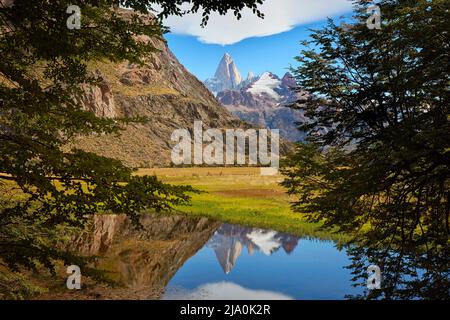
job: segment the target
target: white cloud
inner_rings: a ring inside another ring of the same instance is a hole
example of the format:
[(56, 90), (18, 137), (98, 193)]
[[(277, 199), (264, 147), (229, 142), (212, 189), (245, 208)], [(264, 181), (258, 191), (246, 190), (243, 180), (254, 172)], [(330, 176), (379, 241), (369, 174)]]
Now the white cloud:
[(177, 290), (165, 292), (163, 299), (168, 300), (294, 300), (291, 296), (286, 295), (282, 293), (272, 291), (248, 289), (237, 284), (229, 282), (219, 282), (217, 283), (210, 283), (204, 284), (192, 290), (188, 290), (181, 288), (177, 288)]
[(197, 37), (200, 41), (205, 43), (225, 45), (233, 44), (248, 38), (267, 36), (276, 34), (291, 30), (295, 26), (312, 22), (323, 19), (329, 16), (338, 15), (351, 10), (353, 4), (348, 0), (266, 0), (261, 7), (261, 11), (265, 14), (265, 19), (260, 19), (249, 10), (245, 8), (242, 19), (238, 21), (231, 12), (224, 16), (214, 13), (211, 16), (208, 25), (204, 28), (200, 27), (201, 19), (201, 13), (186, 15), (182, 17), (172, 16), (165, 20), (165, 25), (169, 26), (172, 32), (178, 34), (191, 35)]

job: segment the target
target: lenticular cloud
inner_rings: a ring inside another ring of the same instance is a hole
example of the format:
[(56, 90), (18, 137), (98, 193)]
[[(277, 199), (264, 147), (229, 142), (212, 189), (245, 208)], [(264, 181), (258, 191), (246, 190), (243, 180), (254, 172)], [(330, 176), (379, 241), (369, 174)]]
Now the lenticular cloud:
[(211, 44), (230, 45), (251, 37), (259, 37), (272, 35), (291, 30), (295, 26), (320, 20), (330, 16), (341, 14), (350, 11), (352, 7), (351, 1), (347, 0), (266, 0), (261, 7), (261, 11), (265, 14), (265, 19), (260, 19), (249, 10), (244, 10), (242, 19), (238, 23), (232, 13), (222, 16), (216, 13), (211, 15), (209, 24), (204, 28), (200, 27), (201, 19), (201, 12), (181, 17), (172, 16), (165, 20), (165, 25), (170, 26), (172, 33), (195, 36), (202, 42)]

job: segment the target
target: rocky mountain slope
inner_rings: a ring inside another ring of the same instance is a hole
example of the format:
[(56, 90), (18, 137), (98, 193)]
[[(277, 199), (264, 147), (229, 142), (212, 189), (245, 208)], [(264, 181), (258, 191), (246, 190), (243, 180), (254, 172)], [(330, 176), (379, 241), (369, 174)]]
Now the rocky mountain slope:
[[(297, 130), (297, 123), (303, 123), (305, 119), (302, 113), (286, 106), (297, 100), (301, 100), (303, 96), (292, 89), (296, 87), (295, 79), (287, 72), (281, 80), (277, 75), (270, 72), (266, 72), (259, 76), (255, 76), (250, 73), (247, 79), (234, 87), (219, 85), (216, 83), (223, 84), (225, 80), (216, 78), (207, 80), (205, 84), (217, 98), (219, 102), (225, 106), (229, 111), (243, 120), (258, 126), (274, 129), (279, 129), (282, 136), (291, 141), (299, 141), (304, 138), (304, 134)], [(227, 53), (222, 60), (226, 59), (230, 65), (235, 66), (234, 62)]]
[(148, 39), (159, 51), (151, 54), (146, 66), (139, 66), (125, 62), (116, 64), (107, 61), (103, 62), (90, 63), (89, 68), (103, 79), (103, 83), (96, 87), (86, 87), (83, 102), (84, 108), (104, 117), (125, 117), (144, 116), (149, 118), (149, 123), (128, 125), (120, 136), (111, 135), (80, 137), (72, 144), (85, 150), (121, 160), (127, 165), (132, 167), (163, 166), (170, 165), (171, 150), (174, 144), (170, 139), (173, 130), (183, 128), (189, 129), (193, 127), (194, 119), (203, 121), (205, 128), (246, 128), (251, 127), (229, 113), (214, 97), (201, 81), (187, 71), (170, 50), (165, 41), (157, 39)]

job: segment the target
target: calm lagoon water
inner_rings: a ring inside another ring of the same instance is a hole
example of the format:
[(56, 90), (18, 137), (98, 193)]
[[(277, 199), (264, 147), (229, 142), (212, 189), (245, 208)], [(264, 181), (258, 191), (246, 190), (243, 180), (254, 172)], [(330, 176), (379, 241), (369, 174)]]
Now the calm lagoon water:
[[(70, 249), (86, 256), (96, 257), (94, 266), (109, 273), (121, 286), (114, 288), (93, 287), (84, 294), (93, 294), (106, 299), (245, 299), (249, 300), (268, 299), (341, 299), (363, 297), (367, 295), (365, 265), (369, 265), (368, 261), (380, 259), (377, 255), (367, 258), (363, 247), (352, 251), (352, 256), (359, 263), (348, 269), (352, 262), (346, 250), (340, 250), (334, 242), (304, 237), (299, 237), (274, 231), (227, 224), (205, 218), (151, 214), (142, 217), (143, 229), (136, 229), (126, 216), (103, 215), (95, 216), (90, 228), (71, 241)], [(448, 299), (449, 291), (448, 257), (438, 252), (437, 256), (426, 256), (420, 252), (411, 251), (399, 259), (398, 251), (381, 249), (381, 254), (389, 256), (384, 260), (382, 280), (388, 290), (369, 292), (376, 294), (372, 298), (377, 298), (383, 294), (388, 294), (387, 298), (400, 299)], [(352, 272), (358, 275), (359, 287), (354, 287)]]
[(204, 218), (190, 218), (173, 215), (149, 215), (144, 217), (142, 221), (144, 228), (137, 230), (125, 216), (102, 215), (94, 217), (91, 232), (84, 232), (78, 240), (73, 242), (74, 249), (87, 256), (98, 256), (97, 268), (110, 270), (114, 279), (123, 285), (121, 288), (99, 292), (107, 298), (146, 299), (246, 299), (250, 300), (265, 299), (345, 299), (347, 295), (356, 295), (362, 293), (363, 288), (352, 287), (351, 270), (344, 268), (352, 263), (344, 250), (339, 250), (334, 242), (295, 236), (274, 231), (226, 224)]
[(322, 241), (314, 239), (301, 238), (273, 231), (223, 224), (218, 229), (200, 250), (183, 264), (168, 283), (163, 299), (320, 299), (345, 299), (345, 295), (361, 293), (362, 288), (353, 288), (351, 280), (351, 271), (345, 268), (351, 263), (344, 249), (339, 251), (333, 241)]

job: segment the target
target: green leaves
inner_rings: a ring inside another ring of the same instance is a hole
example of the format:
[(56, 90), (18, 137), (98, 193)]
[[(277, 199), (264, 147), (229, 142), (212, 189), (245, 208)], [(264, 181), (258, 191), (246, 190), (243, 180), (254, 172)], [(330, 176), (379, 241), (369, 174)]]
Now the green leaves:
[[(161, 17), (170, 14), (182, 14), (181, 5), (188, 2), (193, 6), (192, 10), (205, 10), (204, 23), (210, 12), (217, 11), (222, 14), (232, 9), (236, 15), (247, 6), (260, 16), (257, 6), (261, 0), (236, 1), (229, 3), (214, 1), (111, 0), (81, 1), (77, 3), (81, 10), (81, 29), (67, 29), (67, 7), (73, 3), (67, 0), (49, 1), (15, 0), (13, 6), (0, 5), (0, 212), (0, 264), (16, 270), (23, 268), (37, 269), (44, 267), (52, 270), (56, 259), (66, 263), (75, 262), (89, 271), (88, 262), (83, 263), (80, 258), (55, 246), (62, 234), (54, 232), (58, 226), (71, 227), (83, 227), (90, 216), (100, 213), (127, 214), (138, 228), (141, 213), (148, 210), (169, 210), (175, 205), (187, 204), (194, 189), (187, 186), (170, 186), (159, 181), (154, 177), (138, 177), (120, 162), (90, 153), (62, 148), (77, 135), (120, 133), (122, 123), (142, 122), (143, 119), (100, 118), (82, 108), (83, 87), (101, 84), (102, 79), (87, 71), (86, 62), (104, 59), (144, 64), (151, 53), (157, 51), (151, 39), (160, 38), (167, 30), (157, 18), (139, 13), (146, 13), (154, 3), (162, 7)], [(0, 292), (11, 281), (0, 279)], [(137, 11), (117, 9), (117, 4)]]
[[(430, 266), (436, 267), (435, 261), (441, 261), (449, 251), (450, 165), (448, 149), (450, 142), (449, 104), (450, 100), (449, 82), (450, 38), (443, 21), (449, 21), (449, 1), (406, 1), (384, 0), (379, 3), (382, 14), (382, 30), (371, 30), (364, 24), (368, 1), (356, 1), (355, 21), (351, 28), (342, 28), (331, 21), (324, 29), (315, 31), (307, 49), (297, 59), (301, 64), (294, 72), (300, 88), (310, 93), (309, 100), (294, 107), (301, 109), (310, 120), (300, 128), (309, 132), (308, 140), (310, 144), (300, 146), (286, 173), (288, 177), (284, 183), (291, 193), (300, 197), (293, 205), (295, 211), (305, 213), (314, 221), (324, 221), (326, 226), (335, 227), (353, 235), (358, 249), (354, 264), (361, 279), (365, 277), (362, 261), (376, 257), (375, 264), (382, 264), (393, 273), (383, 297), (426, 297), (424, 288), (413, 287), (418, 283), (426, 287), (433, 285), (419, 278), (411, 282), (402, 280), (402, 273), (417, 271), (411, 261), (417, 261), (417, 268), (427, 268), (426, 260), (430, 259)], [(448, 281), (438, 283), (447, 286), (427, 292), (440, 297), (448, 288)], [(405, 286), (411, 290), (400, 291), (397, 286)], [(405, 271), (400, 267), (406, 263)]]

